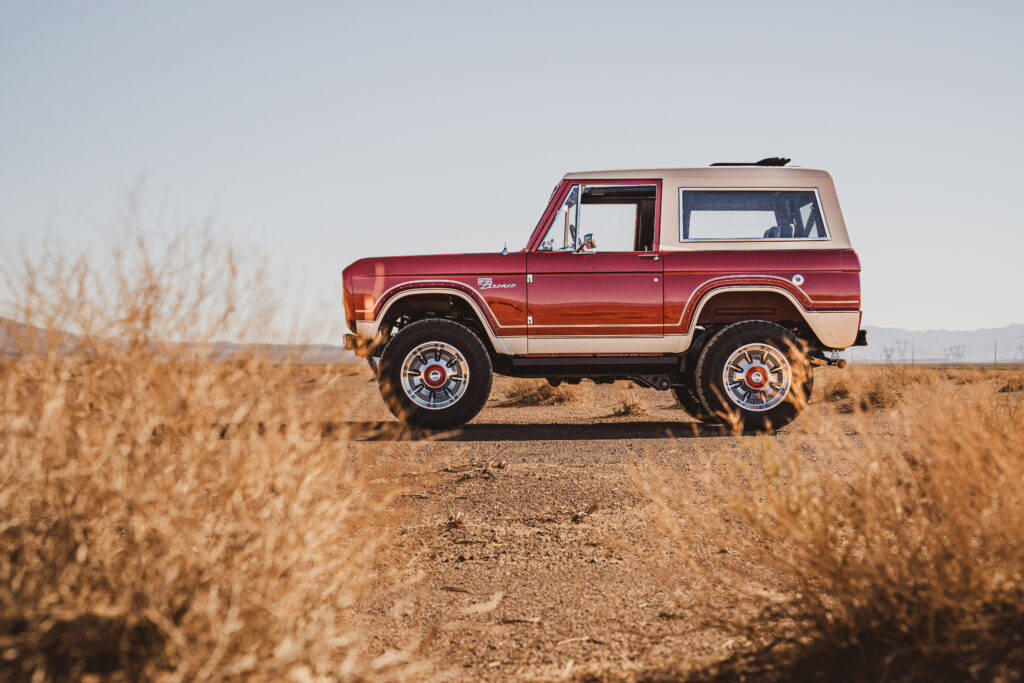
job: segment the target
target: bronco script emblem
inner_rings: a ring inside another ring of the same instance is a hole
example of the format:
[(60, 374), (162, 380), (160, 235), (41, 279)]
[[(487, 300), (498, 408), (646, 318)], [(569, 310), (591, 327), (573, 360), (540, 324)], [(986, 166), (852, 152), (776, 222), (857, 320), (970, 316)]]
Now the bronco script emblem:
[(490, 276), (485, 278), (478, 278), (477, 282), (480, 289), (507, 288), (512, 288), (516, 287), (516, 283), (493, 283), (493, 280)]

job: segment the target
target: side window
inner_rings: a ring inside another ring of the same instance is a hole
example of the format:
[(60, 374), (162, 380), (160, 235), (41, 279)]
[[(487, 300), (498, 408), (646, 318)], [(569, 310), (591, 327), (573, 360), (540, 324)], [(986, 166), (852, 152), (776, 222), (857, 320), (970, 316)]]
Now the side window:
[[(539, 247), (541, 251), (571, 251), (580, 248), (590, 251), (654, 251), (654, 231), (657, 195), (656, 185), (573, 185), (563, 205), (550, 224)], [(590, 236), (590, 242), (584, 242), (586, 236)]]
[(744, 240), (767, 239), (828, 239), (829, 235), (820, 208), (816, 191), (811, 189), (788, 190), (693, 190), (680, 188), (680, 240)]

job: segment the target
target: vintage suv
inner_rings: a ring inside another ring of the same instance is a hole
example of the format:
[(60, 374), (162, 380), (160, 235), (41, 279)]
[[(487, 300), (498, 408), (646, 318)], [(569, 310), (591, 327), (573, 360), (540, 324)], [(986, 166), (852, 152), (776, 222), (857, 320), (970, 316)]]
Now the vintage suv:
[(720, 163), (705, 167), (568, 173), (556, 187), (525, 249), (514, 252), (359, 259), (343, 271), (346, 322), (355, 335), (346, 335), (346, 346), (371, 361), (386, 405), (397, 417), (416, 427), (451, 428), (471, 420), (486, 403), (494, 372), (510, 376), (547, 378), (550, 383), (627, 379), (660, 390), (673, 390), (683, 408), (696, 419), (724, 421), (752, 429), (780, 427), (795, 418), (812, 393), (812, 365), (839, 364), (825, 353), (867, 343), (860, 325), (860, 262), (851, 245), (831, 177), (826, 171), (786, 166), (788, 159), (772, 158), (753, 163)]

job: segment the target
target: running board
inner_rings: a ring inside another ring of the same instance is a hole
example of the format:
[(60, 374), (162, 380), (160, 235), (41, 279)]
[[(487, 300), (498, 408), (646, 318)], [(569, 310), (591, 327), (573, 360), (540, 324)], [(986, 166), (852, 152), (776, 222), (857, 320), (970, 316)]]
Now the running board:
[(536, 357), (520, 356), (511, 358), (511, 363), (499, 371), (509, 375), (521, 377), (577, 377), (673, 374), (680, 372), (681, 357), (677, 356), (552, 356)]

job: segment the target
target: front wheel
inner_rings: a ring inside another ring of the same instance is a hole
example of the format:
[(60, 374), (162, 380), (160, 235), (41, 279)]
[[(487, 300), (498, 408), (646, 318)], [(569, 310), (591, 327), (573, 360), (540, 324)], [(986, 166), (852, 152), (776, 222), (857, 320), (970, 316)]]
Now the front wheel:
[(696, 369), (696, 385), (701, 401), (715, 418), (750, 430), (777, 429), (793, 421), (809, 401), (813, 386), (813, 376), (805, 345), (786, 328), (766, 321), (747, 321), (733, 324), (716, 333), (701, 352)]
[[(696, 388), (691, 384), (681, 386), (673, 386), (672, 388), (678, 402), (686, 413), (699, 422), (705, 422), (713, 419), (713, 417), (702, 403), (700, 399)], [(692, 380), (692, 374), (689, 378)]]
[(489, 395), (492, 381), (492, 368), (489, 354), (478, 336), (466, 326), (448, 319), (428, 319), (412, 323), (404, 327), (389, 341), (382, 354), (378, 376), (379, 387), (385, 403), (394, 415), (413, 427), (443, 429), (460, 426), (475, 417), (483, 407)]

